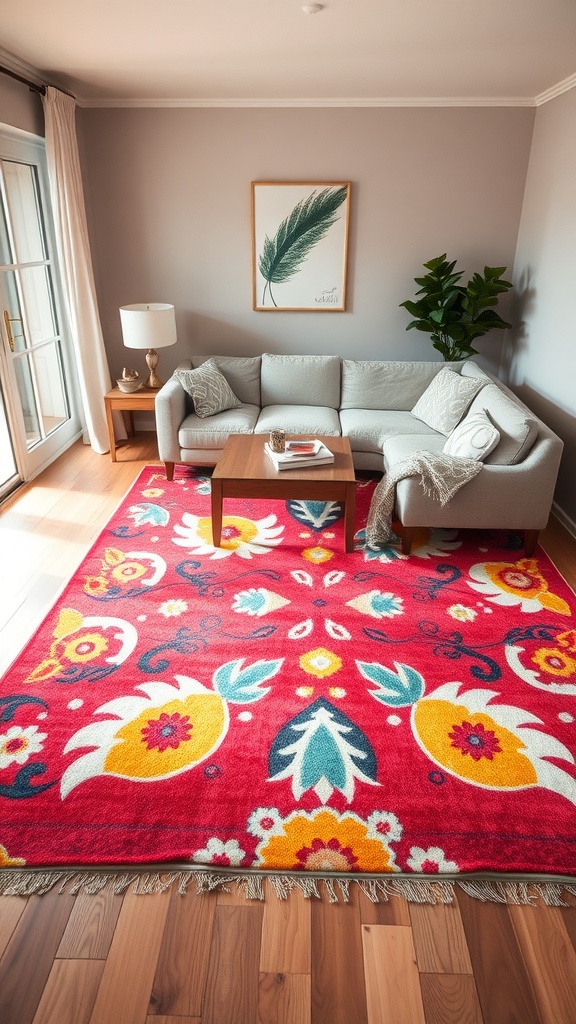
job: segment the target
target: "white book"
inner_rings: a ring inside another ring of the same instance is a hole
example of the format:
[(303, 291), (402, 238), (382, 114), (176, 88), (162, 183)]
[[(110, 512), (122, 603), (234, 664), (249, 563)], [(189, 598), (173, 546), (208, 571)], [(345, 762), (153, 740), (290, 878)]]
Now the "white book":
[(266, 453), (278, 470), (301, 468), (330, 464), (334, 462), (334, 455), (321, 441), (315, 441), (315, 454), (303, 454), (299, 453), (294, 449), (291, 453), (289, 449), (283, 453), (274, 453), (267, 442), (263, 445)]

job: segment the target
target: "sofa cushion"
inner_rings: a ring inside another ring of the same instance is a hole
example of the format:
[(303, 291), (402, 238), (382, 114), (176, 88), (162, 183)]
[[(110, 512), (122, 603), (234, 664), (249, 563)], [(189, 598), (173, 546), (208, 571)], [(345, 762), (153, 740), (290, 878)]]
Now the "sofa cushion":
[(205, 356), (200, 356), (193, 359), (193, 366), (198, 367), (204, 364), (209, 359), (215, 364), (226, 379), (232, 390), (242, 404), (260, 405), (260, 378), (261, 356), (251, 357), (223, 356), (214, 355), (209, 357)]
[(467, 377), (471, 377), (483, 380), (487, 383), (491, 380), (491, 377), (479, 366), (471, 360), (467, 360), (461, 364), (460, 375)]
[(334, 409), (319, 406), (303, 405), (270, 405), (262, 409), (255, 428), (255, 433), (269, 433), (272, 429), (281, 428), (285, 429), (288, 434), (303, 434), (339, 436), (341, 432), (338, 414)]
[(398, 362), (358, 361), (344, 359), (342, 363), (342, 389), (340, 409), (399, 410), (410, 411), (414, 405), (442, 367), (442, 362)]
[(290, 355), (279, 355), (264, 353), (262, 357), (261, 374), (261, 406), (287, 405), (310, 406), (322, 406), (338, 409), (340, 402), (340, 360), (338, 356)]
[[(388, 437), (400, 435), (419, 435), (424, 442), (428, 435), (437, 436), (435, 432), (420, 420), (412, 416), (410, 412), (398, 410), (383, 411), (356, 409), (342, 409), (340, 415), (342, 433), (350, 438), (352, 451), (375, 452), (381, 453), (385, 442)], [(446, 440), (442, 434), (442, 443)]]
[(239, 407), (241, 403), (232, 390), (226, 379), (212, 360), (208, 360), (201, 366), (192, 370), (175, 370), (174, 374), (182, 386), (192, 397), (194, 404), (194, 411), (199, 417), (204, 418), (230, 409)]
[(482, 409), (481, 411), (467, 414), (451, 433), (443, 448), (444, 453), (460, 458), (469, 459), (476, 461), (484, 461), (500, 440), (500, 433), (493, 425), (486, 411)]
[(413, 415), (419, 418), (429, 426), (445, 435), (449, 434), (461, 419), (478, 391), (486, 386), (485, 380), (470, 377), (463, 377), (453, 370), (443, 367), (434, 378), (411, 411)]
[(441, 434), (436, 432), (427, 436), (417, 435), (402, 435), (388, 438), (384, 443), (383, 452), (385, 470), (389, 470), (393, 466), (419, 451), (441, 452), (446, 438)]
[(209, 418), (200, 418), (194, 413), (187, 416), (180, 425), (178, 432), (178, 444), (181, 449), (222, 449), (229, 435), (235, 433), (252, 434), (260, 411), (258, 406), (246, 404), (217, 414)]
[(485, 409), (500, 434), (499, 442), (485, 460), (486, 464), (501, 465), (513, 465), (522, 461), (531, 449), (538, 435), (538, 422), (521, 404), (517, 403), (494, 383), (488, 383), (471, 403), (469, 412), (473, 413)]

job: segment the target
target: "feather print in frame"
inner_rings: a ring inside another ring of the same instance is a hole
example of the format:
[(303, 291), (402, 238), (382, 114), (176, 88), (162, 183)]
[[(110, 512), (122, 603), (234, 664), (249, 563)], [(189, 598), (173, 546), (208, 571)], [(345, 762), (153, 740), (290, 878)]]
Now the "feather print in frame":
[(346, 300), (347, 247), (350, 191), (350, 182), (252, 182), (253, 309), (260, 311), (344, 311)]

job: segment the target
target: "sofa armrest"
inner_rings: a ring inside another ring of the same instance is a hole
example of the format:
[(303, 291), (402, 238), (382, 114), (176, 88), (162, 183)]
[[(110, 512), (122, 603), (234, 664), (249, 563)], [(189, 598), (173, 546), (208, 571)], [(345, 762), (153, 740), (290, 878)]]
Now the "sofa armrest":
[[(178, 431), (189, 410), (189, 396), (176, 378), (172, 377), (162, 387), (157, 393), (155, 401), (156, 429), (157, 433), (159, 456), (162, 461), (176, 463), (180, 462), (180, 447), (178, 439)], [(185, 360), (179, 364), (178, 369), (191, 369), (192, 365), (190, 360)]]
[(509, 466), (483, 465), (482, 471), (468, 483), (444, 506), (426, 496), (417, 476), (399, 480), (396, 489), (396, 506), (399, 517), (404, 526), (458, 527), (499, 529), (543, 529), (548, 521), (563, 445), (562, 441), (542, 425), (540, 435), (532, 449), (521, 463)]

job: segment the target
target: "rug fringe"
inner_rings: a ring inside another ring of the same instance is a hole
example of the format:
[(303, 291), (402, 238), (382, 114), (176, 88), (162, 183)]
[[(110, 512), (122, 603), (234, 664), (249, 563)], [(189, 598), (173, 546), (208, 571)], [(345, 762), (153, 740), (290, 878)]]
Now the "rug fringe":
[(294, 889), (299, 889), (306, 899), (327, 899), (329, 903), (350, 902), (350, 885), (356, 885), (373, 904), (388, 902), (391, 896), (401, 896), (411, 903), (424, 904), (452, 904), (457, 887), (476, 900), (501, 904), (534, 906), (541, 902), (550, 907), (572, 906), (576, 900), (576, 880), (542, 879), (453, 878), (448, 880), (404, 877), (386, 878), (323, 876), (258, 872), (231, 873), (203, 868), (179, 867), (172, 870), (135, 869), (127, 871), (110, 869), (77, 871), (64, 870), (0, 869), (0, 896), (22, 896), (43, 895), (56, 887), (58, 893), (95, 895), (108, 887), (114, 894), (124, 894), (129, 888), (137, 895), (162, 893), (176, 886), (178, 894), (185, 895), (194, 883), (197, 896), (217, 890), (230, 892), (234, 886), (247, 900), (264, 901), (267, 888), (272, 890), (278, 899), (286, 900)]

